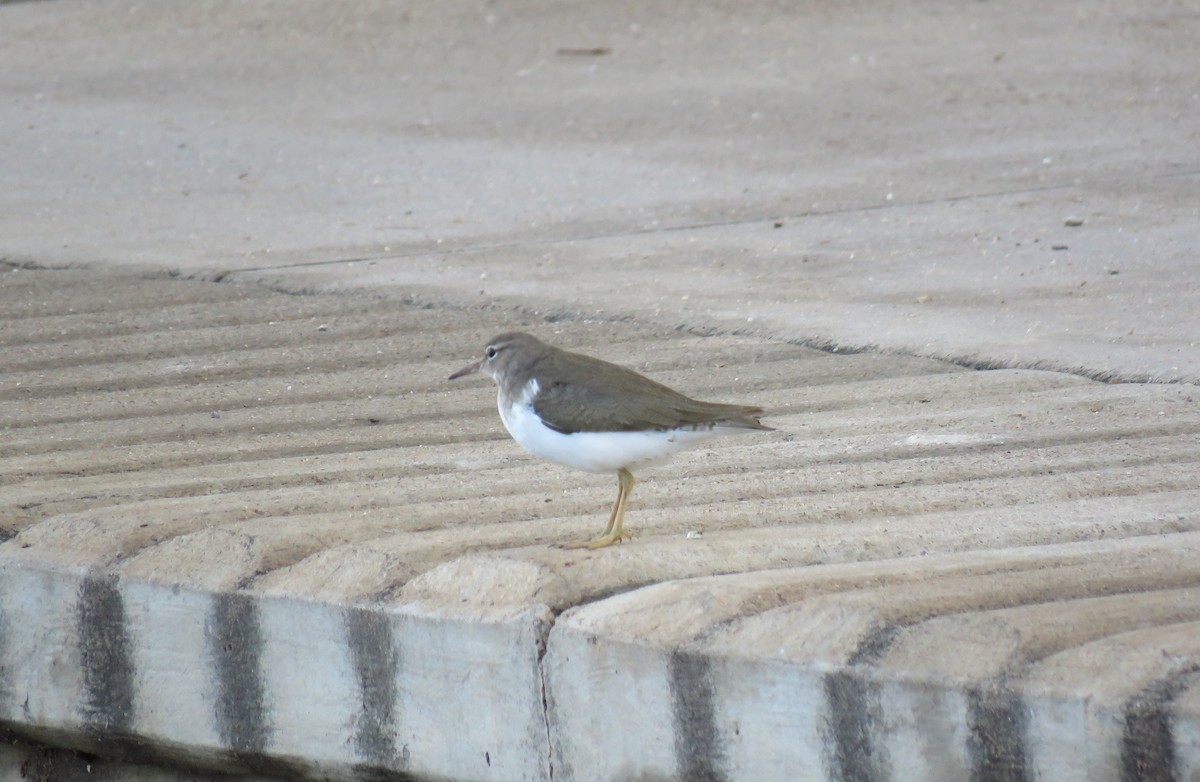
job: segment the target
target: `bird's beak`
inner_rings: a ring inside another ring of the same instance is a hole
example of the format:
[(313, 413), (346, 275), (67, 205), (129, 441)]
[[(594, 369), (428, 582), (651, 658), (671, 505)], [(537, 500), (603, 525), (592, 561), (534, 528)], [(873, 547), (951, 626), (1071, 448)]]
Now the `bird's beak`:
[(483, 362), (482, 359), (455, 372), (449, 376), (448, 380), (453, 380), (477, 372), (480, 368)]

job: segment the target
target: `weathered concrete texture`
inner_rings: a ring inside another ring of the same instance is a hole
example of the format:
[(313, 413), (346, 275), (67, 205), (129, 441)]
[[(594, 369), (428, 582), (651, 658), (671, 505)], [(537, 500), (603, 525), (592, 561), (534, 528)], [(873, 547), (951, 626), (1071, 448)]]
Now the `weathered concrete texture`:
[[(327, 2), (0, 2), (0, 714), (0, 777), (145, 779), (568, 780), (1122, 780), (1200, 780), (1200, 404), (1200, 287), (1196, 273), (1200, 134), (1200, 15), (1186, 2), (765, 3)], [(699, 396), (762, 404), (779, 431), (718, 442), (639, 478), (628, 521), (634, 540), (596, 553), (554, 547), (598, 533), (616, 486), (527, 458), (502, 432), (486, 382), (445, 382), (493, 333), (511, 327), (630, 365)]]
[(1105, 378), (1200, 381), (1200, 290), (1194, 273), (1200, 152), (1200, 17), (1189, 2), (1098, 0), (1091, 2), (726, 2), (684, 7), (671, 0), (632, 3), (448, 0), (417, 7), (380, 0), (147, 3), (95, 0), (86, 4), (0, 4), (0, 138), (2, 255), (41, 262), (141, 264), (199, 275), (264, 277), (290, 287), (361, 287), (438, 301), (504, 302), (552, 312), (660, 315), (682, 324), (750, 328), (766, 335), (848, 348), (873, 346), (982, 364), (1077, 370)]
[(48, 748), (5, 736), (0, 743), (0, 779), (36, 782), (272, 782), (269, 778), (244, 775), (233, 776), (226, 774), (202, 772), (192, 769), (178, 769), (117, 761), (83, 752)]
[[(672, 778), (992, 779), (1014, 764), (1010, 778), (1057, 779), (1147, 778), (1121, 773), (1124, 755), (1144, 752), (1157, 767), (1185, 779), (1196, 773), (1194, 745), (1182, 760), (1149, 748), (1174, 749), (1171, 725), (1200, 726), (1200, 713), (1173, 703), (1192, 683), (1200, 654), (1197, 534), (1045, 546), (847, 566), (836, 565), (674, 582), (644, 589), (573, 611), (560, 619), (552, 634), (548, 674), (551, 692), (567, 704), (551, 711), (560, 753), (605, 779), (625, 778), (636, 767)], [(625, 713), (619, 736), (603, 729), (604, 714)], [(1131, 723), (1134, 708), (1163, 715), (1160, 724)], [(662, 690), (638, 686), (647, 677), (663, 684)], [(653, 617), (675, 614), (681, 621), (656, 623)]]
[[(433, 779), (516, 779), (548, 777), (539, 659), (548, 616), (536, 608), (506, 622), (458, 622), (403, 608), (341, 606), (296, 599), (263, 599), (251, 592), (214, 592), (126, 579), (102, 581), (80, 569), (55, 568), (5, 557), (0, 585), (7, 627), (3, 717), (15, 733), (101, 754), (114, 754), (156, 763), (283, 778), (348, 778), (406, 772)], [(88, 613), (98, 591), (110, 607), (105, 614)]]
[[(0, 454), (0, 727), (27, 743), (73, 749), (174, 781), (174, 768), (279, 778), (513, 780), (730, 779), (1188, 779), (1200, 772), (1200, 406), (1194, 386), (1098, 383), (1078, 376), (1033, 370), (975, 371), (927, 359), (873, 354), (837, 355), (756, 337), (694, 334), (641, 323), (550, 321), (510, 313), (421, 307), (353, 294), (289, 295), (259, 287), (126, 274), (6, 268), (0, 274)], [(777, 432), (716, 442), (640, 477), (627, 521), (634, 540), (594, 553), (554, 547), (598, 532), (616, 488), (604, 479), (529, 459), (501, 430), (490, 383), (445, 381), (493, 332), (516, 325), (582, 351), (618, 359), (699, 396), (763, 404)], [(0, 761), (17, 768), (31, 755), (9, 747)]]

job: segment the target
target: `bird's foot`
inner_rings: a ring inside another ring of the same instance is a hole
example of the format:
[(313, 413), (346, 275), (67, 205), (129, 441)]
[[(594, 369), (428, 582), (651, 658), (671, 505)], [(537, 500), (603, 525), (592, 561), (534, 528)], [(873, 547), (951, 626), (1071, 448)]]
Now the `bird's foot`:
[(590, 540), (577, 543), (561, 545), (561, 548), (570, 550), (579, 549), (587, 549), (592, 550), (602, 548), (623, 540), (631, 539), (631, 535), (623, 530), (606, 533)]

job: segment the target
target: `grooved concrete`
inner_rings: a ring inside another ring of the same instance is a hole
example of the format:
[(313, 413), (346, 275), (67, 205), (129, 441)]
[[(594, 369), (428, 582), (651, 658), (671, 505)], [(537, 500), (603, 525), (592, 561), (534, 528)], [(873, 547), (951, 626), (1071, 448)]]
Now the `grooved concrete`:
[[(1200, 572), (1197, 235), (1200, 132), (1200, 15), (1186, 3), (734, 3), (350, 2), (197, 0), (185, 4), (0, 2), (0, 567), (0, 776), (64, 779), (597, 780), (1185, 780), (1200, 777)], [(628, 519), (635, 540), (601, 552), (566, 552), (553, 544), (596, 534), (615, 490), (608, 481), (531, 461), (502, 433), (486, 382), (445, 383), (494, 333), (512, 327), (632, 366), (699, 396), (763, 404), (778, 432), (719, 442), (639, 478)]]
[[(431, 779), (886, 779), (995, 777), (1093, 779), (1145, 766), (1169, 747), (1172, 769), (1196, 772), (1197, 682), (1200, 563), (1200, 409), (1193, 386), (1102, 384), (1076, 376), (1029, 370), (973, 371), (927, 359), (867, 354), (841, 356), (753, 337), (696, 335), (640, 324), (542, 321), (342, 295), (293, 296), (256, 287), (111, 273), (7, 268), (3, 273), (4, 445), (0, 558), (0, 718), (14, 736), (133, 761), (280, 777), (352, 778), (395, 772)], [(762, 403), (779, 432), (715, 442), (641, 477), (629, 516), (633, 541), (594, 553), (554, 548), (598, 530), (614, 489), (608, 480), (526, 458), (500, 429), (490, 384), (444, 381), (493, 329), (529, 328), (566, 345), (622, 360), (701, 396)], [(89, 322), (91, 350), (80, 360), (76, 321)], [(153, 353), (166, 335), (181, 347), (168, 360)], [(57, 323), (58, 334), (32, 329), (30, 321)], [(1066, 761), (1088, 746), (1090, 766)]]

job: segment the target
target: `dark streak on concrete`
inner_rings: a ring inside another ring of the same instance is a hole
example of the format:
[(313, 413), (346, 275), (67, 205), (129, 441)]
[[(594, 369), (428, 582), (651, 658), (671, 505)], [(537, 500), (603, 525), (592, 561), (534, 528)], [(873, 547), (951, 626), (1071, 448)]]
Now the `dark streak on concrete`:
[(881, 720), (878, 696), (873, 685), (860, 675), (850, 671), (839, 671), (825, 676), (824, 684), (829, 722), (833, 740), (832, 777), (842, 782), (866, 782), (890, 778), (874, 749), (872, 738), (873, 727)]
[(380, 611), (353, 607), (348, 612), (345, 620), (349, 646), (357, 679), (361, 704), (354, 740), (357, 753), (369, 765), (397, 769), (403, 768), (407, 762), (407, 753), (398, 752), (396, 747), (398, 702), (396, 688), (396, 679), (401, 661), (394, 643), (389, 616)]
[(897, 625), (888, 625), (880, 627), (876, 627), (866, 633), (847, 662), (852, 667), (862, 665), (870, 665), (879, 661), (886, 653), (899, 635), (901, 627)]
[(1174, 782), (1178, 779), (1173, 728), (1172, 704), (1176, 696), (1185, 689), (1192, 678), (1196, 678), (1200, 665), (1194, 665), (1151, 684), (1128, 701), (1124, 707), (1124, 725), (1121, 740), (1121, 779), (1126, 782)]
[(1025, 741), (1028, 718), (1027, 709), (1019, 694), (1002, 689), (974, 689), (968, 692), (967, 719), (970, 735), (968, 749), (972, 765), (971, 782), (1026, 782), (1031, 779), (1026, 760)]
[[(0, 588), (0, 703), (11, 703), (13, 699), (11, 670), (8, 653), (8, 641), (10, 629), (10, 620), (5, 607), (12, 603), (12, 597)], [(8, 583), (7, 579), (0, 578), (0, 587)]]
[(234, 593), (214, 596), (208, 639), (218, 691), (214, 715), (218, 731), (224, 744), (239, 755), (260, 755), (271, 739), (271, 727), (267, 722), (264, 685), (260, 670), (262, 641), (258, 615), (254, 599), (247, 595)]
[(78, 647), (84, 687), (84, 717), (89, 731), (98, 734), (127, 732), (134, 720), (136, 703), (135, 680), (135, 666), (122, 596), (113, 577), (87, 576), (81, 582), (76, 610), (79, 639)]
[(721, 782), (728, 778), (724, 770), (725, 761), (721, 738), (716, 721), (714, 688), (709, 659), (702, 655), (677, 650), (670, 655), (668, 675), (674, 725), (676, 766), (678, 778), (695, 782)]

